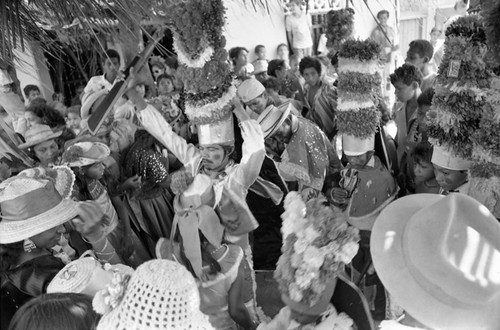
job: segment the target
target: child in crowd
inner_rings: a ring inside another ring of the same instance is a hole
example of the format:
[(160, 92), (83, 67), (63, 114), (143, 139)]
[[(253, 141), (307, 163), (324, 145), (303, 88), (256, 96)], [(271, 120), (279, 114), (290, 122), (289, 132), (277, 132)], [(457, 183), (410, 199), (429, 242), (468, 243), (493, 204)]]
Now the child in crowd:
[(268, 62), (266, 61), (257, 61), (257, 62), (254, 66), (253, 76), (259, 81), (262, 83), (264, 81), (269, 77), (268, 74)]
[(432, 145), (426, 141), (422, 141), (416, 145), (411, 154), (411, 160), (412, 158), (414, 177), (415, 193), (439, 193), (440, 187), (436, 180), (434, 172), (434, 168), (431, 161), (432, 157)]
[(9, 326), (10, 330), (42, 329), (65, 330), (95, 329), (100, 317), (94, 310), (92, 304), (92, 297), (78, 293), (53, 293), (51, 294), (44, 294), (32, 299), (21, 307), (15, 314)]
[(313, 41), (312, 36), (312, 24), (310, 15), (302, 9), (302, 0), (291, 0), (289, 3), (290, 14), (285, 17), (285, 26), (286, 28), (288, 41), (292, 48), (294, 54), (296, 54), (300, 59), (306, 56), (311, 56), (312, 54)]
[(183, 89), (183, 83), (179, 76), (178, 69), (179, 65), (178, 61), (177, 56), (171, 55), (173, 56), (167, 56), (165, 59), (165, 73), (169, 75), (174, 76), (174, 85), (175, 89), (179, 91)]
[(80, 112), (81, 106), (79, 105), (76, 105), (69, 107), (67, 111), (66, 126), (68, 129), (72, 130), (75, 135), (78, 135), (81, 131), (80, 125), (81, 119)]
[(415, 166), (413, 160), (410, 156), (413, 150), (418, 143), (428, 141), (426, 119), (426, 115), (432, 104), (432, 99), (434, 95), (434, 88), (429, 88), (418, 97), (417, 102), (418, 107), (409, 120), (408, 130), (408, 134), (405, 142), (403, 154), (400, 164), (401, 173), (403, 173), (406, 177), (406, 188), (403, 183), (402, 189), (403, 188), (412, 194), (415, 190), (415, 174), (413, 170)]
[(291, 69), (290, 68), (289, 57), (290, 57), (288, 45), (284, 43), (280, 44), (279, 44), (277, 48), (277, 59), (285, 61), (285, 65), (287, 70)]
[(27, 104), (30, 105), (33, 100), (39, 98), (43, 97), (40, 90), (38, 86), (34, 85), (26, 85), (23, 90), (25, 96), (27, 101)]
[(432, 160), (436, 180), (440, 187), (439, 193), (446, 195), (452, 192), (458, 192), (467, 194), (469, 188), (468, 183), (469, 170), (472, 164), (471, 161), (453, 153), (447, 146), (435, 146), (433, 151)]
[(254, 50), (255, 56), (258, 58), (252, 63), (254, 66), (254, 67), (259, 63), (266, 62), (267, 64), (268, 60), (266, 58), (266, 49), (264, 45), (257, 45)]
[(299, 55), (293, 54), (289, 56), (289, 72), (295, 76), (298, 80), (302, 88), (303, 89), (305, 85), (305, 80), (300, 73), (299, 67), (300, 61)]
[(118, 76), (119, 69), (121, 64), (121, 59), (119, 54), (116, 50), (110, 49), (103, 54), (101, 63), (102, 65), (103, 75), (93, 76), (88, 82), (83, 92), (82, 97), (82, 101), (85, 97), (85, 94), (93, 93), (102, 89), (104, 89), (108, 91), (111, 90)]
[[(275, 77), (279, 83), (279, 87), (278, 92), (287, 98), (299, 100), (299, 101), (303, 102), (304, 100), (303, 90), (298, 78), (296, 76), (286, 69), (285, 61), (283, 60), (276, 59), (269, 62), (268, 73), (271, 77)], [(298, 109), (302, 109), (301, 105)]]
[(395, 72), (390, 75), (391, 84), (395, 87), (395, 93), (398, 103), (395, 104), (394, 112), (394, 119), (397, 126), (397, 132), (396, 141), (398, 145), (398, 161), (400, 163), (405, 150), (405, 145), (410, 119), (416, 110), (418, 106), (417, 100), (421, 93), (420, 87), (423, 78), (422, 74), (418, 68), (412, 65), (404, 64), (395, 70)]
[(233, 67), (233, 71), (237, 78), (242, 81), (249, 78), (254, 69), (253, 65), (248, 62), (248, 50), (243, 47), (234, 47), (229, 50), (229, 57), (231, 61)]
[[(78, 142), (67, 147), (62, 156), (62, 164), (69, 166), (73, 171), (76, 177), (73, 189), (72, 198), (78, 201), (84, 201), (91, 200), (95, 201), (99, 204), (107, 219), (107, 222), (103, 229), (103, 233), (108, 239), (121, 259), (127, 263), (133, 253), (133, 246), (129, 239), (130, 231), (130, 224), (126, 223), (125, 219), (119, 219), (116, 211), (113, 205), (107, 188), (102, 182), (104, 174), (105, 166), (103, 162), (110, 156), (110, 148), (101, 142)], [(112, 256), (98, 255), (100, 259), (105, 261)]]
[(409, 48), (407, 52), (407, 56), (405, 60), (406, 64), (411, 64), (418, 68), (421, 72), (423, 76), (422, 81), (420, 88), (422, 92), (434, 86), (434, 84), (437, 74), (433, 69), (431, 62), (433, 56), (434, 50), (433, 46), (429, 41), (422, 39), (417, 39), (419, 40), (414, 40), (409, 44)]
[(156, 82), (158, 77), (163, 74), (164, 74), (166, 70), (166, 66), (165, 61), (161, 56), (152, 56), (149, 60), (149, 62), (151, 69), (152, 74), (155, 81)]

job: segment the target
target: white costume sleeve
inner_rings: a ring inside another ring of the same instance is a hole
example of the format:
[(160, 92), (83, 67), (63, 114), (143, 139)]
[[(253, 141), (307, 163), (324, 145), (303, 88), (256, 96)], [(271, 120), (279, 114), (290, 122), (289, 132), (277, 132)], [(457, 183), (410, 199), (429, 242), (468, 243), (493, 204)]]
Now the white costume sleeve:
[(144, 110), (139, 113), (139, 118), (144, 128), (154, 137), (159, 141), (175, 156), (187, 167), (186, 165), (191, 165), (192, 170), (196, 170), (196, 165), (201, 156), (199, 150), (193, 145), (188, 143), (174, 132), (173, 132), (171, 127), (163, 117), (152, 105), (148, 105)]

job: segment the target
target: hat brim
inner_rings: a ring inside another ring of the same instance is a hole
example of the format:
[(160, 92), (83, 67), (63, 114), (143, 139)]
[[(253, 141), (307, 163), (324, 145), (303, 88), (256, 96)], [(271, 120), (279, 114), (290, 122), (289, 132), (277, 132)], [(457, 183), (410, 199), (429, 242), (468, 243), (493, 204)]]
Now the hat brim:
[(58, 131), (50, 134), (40, 139), (27, 142), (23, 143), (18, 146), (21, 149), (25, 149), (36, 145), (49, 140), (54, 139), (62, 135), (63, 132), (62, 131)]
[(99, 152), (99, 153), (98, 157), (94, 158), (79, 157), (78, 160), (77, 160), (64, 164), (70, 167), (80, 167), (89, 165), (105, 160), (109, 155), (110, 157), (110, 149), (104, 144), (100, 142), (93, 142), (93, 147), (97, 148)]
[(406, 226), (411, 217), (421, 210), (437, 202), (446, 196), (434, 194), (419, 194), (398, 199), (386, 207), (376, 220), (372, 231), (370, 245), (373, 264), (380, 279), (387, 290), (395, 298), (395, 302), (399, 305), (418, 321), (431, 328), (444, 329), (489, 329), (487, 324), (494, 324), (490, 318), (494, 315), (490, 312), (473, 309), (466, 309), (459, 306), (451, 306), (438, 298), (439, 294), (434, 288), (424, 288), (412, 274), (405, 260), (403, 252), (403, 238)]
[(74, 218), (78, 215), (77, 207), (78, 203), (72, 200), (66, 199), (62, 199), (60, 203), (53, 208), (34, 217), (24, 220), (13, 220), (3, 219), (0, 222), (0, 244), (8, 244), (18, 242), (34, 236), (57, 226), (61, 225)]
[[(275, 124), (274, 124), (270, 127), (267, 128), (263, 125), (266, 119), (267, 115), (269, 115), (273, 110), (274, 106), (270, 106), (272, 107), (267, 114), (265, 112), (261, 114), (257, 120), (263, 131), (264, 139), (266, 139), (270, 137), (277, 132), (277, 131), (282, 125), (291, 113), (291, 107), (292, 107), (291, 103), (287, 103), (286, 109), (282, 111), (281, 115)], [(284, 106), (282, 104), (279, 108), (278, 106), (277, 109), (279, 109)]]

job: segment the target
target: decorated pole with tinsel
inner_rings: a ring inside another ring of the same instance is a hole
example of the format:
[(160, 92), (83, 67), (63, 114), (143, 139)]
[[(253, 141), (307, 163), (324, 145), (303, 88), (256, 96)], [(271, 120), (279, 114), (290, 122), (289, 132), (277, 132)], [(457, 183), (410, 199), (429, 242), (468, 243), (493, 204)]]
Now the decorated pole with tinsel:
[(171, 22), (174, 41), (173, 45), (181, 65), (178, 70), (184, 84), (185, 100), (185, 112), (192, 124), (201, 125), (215, 123), (230, 118), (232, 109), (230, 102), (236, 94), (230, 67), (227, 61), (227, 53), (225, 47), (226, 40), (222, 33), (225, 20), (225, 8), (222, 0), (191, 0), (185, 1), (171, 0), (163, 2), (163, 8), (156, 10)]
[(376, 98), (380, 91), (381, 77), (379, 73), (379, 44), (369, 39), (364, 41), (349, 39), (342, 44), (339, 54), (338, 71), (338, 102), (337, 125), (343, 140), (343, 150), (346, 155), (359, 155), (374, 149), (374, 138), (380, 119), (380, 113), (377, 109)]

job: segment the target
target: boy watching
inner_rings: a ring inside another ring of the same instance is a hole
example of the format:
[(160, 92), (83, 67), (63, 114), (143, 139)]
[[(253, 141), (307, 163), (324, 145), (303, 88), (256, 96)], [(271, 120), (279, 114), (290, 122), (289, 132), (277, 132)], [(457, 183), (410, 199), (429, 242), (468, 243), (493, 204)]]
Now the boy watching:
[(285, 24), (288, 41), (292, 48), (294, 54), (298, 55), (299, 58), (312, 55), (313, 40), (312, 37), (312, 27), (311, 16), (302, 9), (302, 0), (290, 0), (289, 5), (290, 15), (285, 16)]
[(421, 93), (420, 86), (422, 82), (423, 76), (419, 69), (413, 65), (403, 64), (402, 66), (396, 69), (394, 73), (390, 75), (390, 80), (395, 89), (396, 100), (401, 103), (397, 103), (393, 112), (395, 121), (397, 126), (397, 134), (396, 139), (398, 146), (398, 160), (400, 163), (405, 149), (405, 143), (407, 135), (409, 121), (418, 106), (417, 100)]
[(120, 61), (121, 61), (119, 53), (114, 50), (110, 49), (106, 51), (102, 64), (103, 75), (94, 76), (90, 79), (85, 88), (82, 95), (82, 100), (85, 95), (91, 92), (95, 92), (104, 89), (111, 90), (117, 77), (120, 66)]
[(254, 67), (258, 64), (264, 62), (268, 62), (266, 58), (266, 49), (264, 45), (257, 45), (254, 50), (254, 52), (257, 58), (252, 64), (254, 65)]
[(440, 187), (436, 180), (433, 166), (431, 161), (432, 157), (432, 153), (433, 149), (431, 144), (426, 141), (422, 141), (416, 145), (411, 154), (411, 158), (413, 163), (413, 171), (415, 176), (414, 180), (415, 188), (415, 193), (429, 193), (438, 194), (440, 190)]
[(80, 112), (81, 106), (79, 105), (75, 105), (70, 107), (67, 109), (66, 128), (71, 129), (77, 136), (79, 134), (81, 130), (80, 126), (81, 118)]
[(430, 42), (426, 40), (421, 39), (410, 42), (405, 63), (412, 65), (418, 68), (422, 72), (423, 76), (422, 83), (420, 87), (422, 92), (433, 86), (437, 75), (437, 73), (433, 71), (432, 67), (431, 62), (434, 52), (434, 48)]
[(42, 97), (41, 91), (40, 90), (38, 86), (34, 85), (26, 85), (23, 90), (24, 93), (28, 103), (28, 105), (31, 104), (31, 103), (34, 99)]

